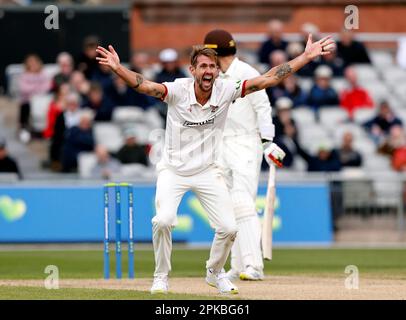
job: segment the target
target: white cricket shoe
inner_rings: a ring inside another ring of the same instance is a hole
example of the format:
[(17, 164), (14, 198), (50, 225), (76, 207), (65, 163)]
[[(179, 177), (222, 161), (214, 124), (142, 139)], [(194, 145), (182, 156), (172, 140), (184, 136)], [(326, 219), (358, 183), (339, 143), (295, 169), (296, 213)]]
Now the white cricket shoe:
[(214, 273), (212, 269), (207, 269), (206, 281), (209, 285), (217, 288), (221, 294), (238, 294), (238, 288), (228, 279), (227, 274), (226, 274), (224, 269), (223, 269), (218, 273)]
[(162, 275), (158, 276), (155, 276), (153, 282), (150, 292), (152, 293), (150, 294), (167, 294), (168, 290), (168, 276)]
[(259, 271), (254, 268), (250, 266), (249, 266), (242, 272), (241, 272), (239, 276), (240, 280), (253, 281), (259, 281), (264, 279), (264, 275), (262, 270), (260, 271)]
[(231, 281), (234, 281), (239, 279), (240, 273), (240, 272), (234, 269), (230, 269), (226, 274), (227, 274), (227, 278)]

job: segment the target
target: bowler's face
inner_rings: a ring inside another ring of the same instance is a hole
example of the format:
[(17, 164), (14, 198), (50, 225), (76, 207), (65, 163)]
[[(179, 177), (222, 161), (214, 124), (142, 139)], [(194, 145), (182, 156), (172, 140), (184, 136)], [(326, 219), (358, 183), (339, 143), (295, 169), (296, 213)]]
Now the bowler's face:
[(207, 92), (211, 91), (214, 82), (218, 75), (218, 68), (215, 61), (207, 56), (202, 55), (197, 58), (197, 63), (195, 67), (193, 66), (190, 67), (190, 70), (195, 80), (199, 87), (202, 91)]

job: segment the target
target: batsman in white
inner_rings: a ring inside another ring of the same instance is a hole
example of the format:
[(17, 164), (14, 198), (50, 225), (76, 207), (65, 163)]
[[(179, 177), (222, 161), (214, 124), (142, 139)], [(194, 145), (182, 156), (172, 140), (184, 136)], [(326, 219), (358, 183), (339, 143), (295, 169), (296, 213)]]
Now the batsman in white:
[[(238, 278), (242, 280), (262, 280), (264, 276), (263, 269), (264, 268), (261, 249), (261, 227), (255, 204), (263, 154), (265, 151), (265, 159), (271, 164), (272, 160), (268, 157), (276, 147), (272, 142), (274, 135), (274, 127), (272, 123), (271, 108), (269, 100), (265, 90), (260, 90), (242, 99), (237, 99), (230, 108), (225, 126), (223, 142), (221, 149), (221, 165), (224, 166), (226, 180), (229, 188), (238, 230), (237, 236), (232, 247), (231, 256), (231, 269), (227, 272), (228, 278), (232, 281)], [(219, 78), (233, 80), (254, 78), (260, 75), (258, 71), (236, 57), (236, 44), (231, 34), (224, 30), (211, 30), (205, 37), (204, 42), (205, 47), (212, 48), (217, 52), (220, 70)]]
[[(142, 75), (131, 71), (120, 64), (119, 56), (111, 45), (106, 49), (99, 46), (96, 51), (100, 56), (96, 58), (101, 65), (106, 65), (136, 91), (162, 99), (168, 104), (167, 122), (163, 158), (157, 165), (158, 175), (156, 193), (156, 216), (152, 219), (153, 229), (153, 242), (155, 257), (155, 270), (151, 293), (166, 293), (168, 289), (168, 275), (171, 269), (171, 257), (172, 245), (171, 230), (176, 223), (177, 209), (183, 195), (189, 190), (193, 190), (208, 214), (209, 221), (215, 232), (209, 258), (206, 264), (207, 271), (206, 282), (210, 285), (217, 287), (220, 293), (238, 293), (238, 289), (228, 278), (223, 268), (237, 233), (237, 227), (233, 211), (232, 202), (222, 173), (217, 164), (220, 144), (229, 106), (238, 98), (277, 84), (315, 58), (329, 53), (322, 48), (334, 41), (327, 37), (313, 43), (310, 35), (304, 53), (289, 62), (273, 68), (263, 75), (248, 80), (218, 80), (218, 63), (216, 51), (202, 46), (194, 47), (191, 57), (190, 71), (193, 79), (180, 79), (174, 82), (161, 84), (146, 80)], [(274, 145), (271, 152), (273, 160), (282, 161), (283, 151)]]

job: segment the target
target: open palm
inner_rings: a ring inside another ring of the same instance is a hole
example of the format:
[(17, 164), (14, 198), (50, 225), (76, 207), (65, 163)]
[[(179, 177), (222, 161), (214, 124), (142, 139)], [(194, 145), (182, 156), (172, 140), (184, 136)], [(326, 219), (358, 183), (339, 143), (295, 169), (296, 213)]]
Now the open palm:
[(116, 71), (120, 64), (120, 60), (118, 55), (116, 51), (114, 50), (113, 46), (110, 45), (108, 46), (109, 50), (106, 49), (100, 46), (96, 49), (96, 51), (100, 56), (101, 57), (96, 57), (96, 60), (98, 60), (100, 64), (109, 66), (113, 71)]
[(328, 51), (323, 51), (323, 47), (325, 47), (335, 42), (332, 38), (331, 40), (331, 35), (325, 37), (320, 40), (313, 43), (312, 40), (312, 34), (309, 34), (305, 50), (305, 53), (308, 58), (312, 60), (319, 56), (324, 55), (330, 54), (332, 52)]

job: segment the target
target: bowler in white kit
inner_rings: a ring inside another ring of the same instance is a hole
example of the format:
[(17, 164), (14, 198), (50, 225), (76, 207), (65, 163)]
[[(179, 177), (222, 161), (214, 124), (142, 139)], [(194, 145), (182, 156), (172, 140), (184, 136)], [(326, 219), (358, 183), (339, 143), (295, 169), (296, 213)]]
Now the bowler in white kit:
[[(261, 227), (255, 204), (263, 154), (265, 150), (265, 158), (268, 162), (272, 162), (267, 153), (274, 137), (275, 130), (272, 121), (270, 102), (265, 90), (260, 90), (243, 99), (238, 99), (230, 106), (223, 136), (223, 142), (221, 148), (221, 164), (225, 173), (238, 229), (238, 233), (231, 251), (231, 269), (227, 272), (228, 278), (232, 281), (236, 279), (256, 281), (264, 279), (261, 245)], [(214, 49), (218, 55), (220, 71), (219, 79), (246, 79), (260, 76), (259, 72), (252, 67), (235, 56), (237, 51), (236, 44), (231, 34), (225, 30), (215, 29), (206, 34), (204, 41), (205, 47)]]
[[(318, 56), (328, 54), (322, 48), (334, 42), (328, 36), (314, 43), (310, 34), (305, 52), (289, 62), (275, 67), (264, 74), (250, 79), (230, 80), (218, 79), (218, 65), (217, 54), (213, 49), (197, 46), (192, 49), (190, 71), (194, 79), (179, 79), (173, 82), (161, 84), (146, 80), (142, 75), (131, 71), (120, 64), (119, 56), (111, 45), (106, 49), (99, 46), (96, 51), (100, 56), (96, 58), (100, 64), (106, 65), (136, 91), (159, 98), (168, 103), (168, 113), (163, 158), (157, 166), (158, 175), (156, 195), (156, 216), (152, 219), (153, 231), (153, 242), (155, 257), (155, 270), (151, 293), (166, 293), (168, 289), (168, 276), (171, 269), (171, 257), (172, 245), (171, 230), (176, 223), (177, 209), (183, 195), (189, 190), (194, 191), (208, 215), (208, 219), (215, 232), (209, 258), (206, 264), (207, 271), (206, 282), (218, 289), (220, 293), (238, 293), (238, 289), (228, 278), (223, 268), (237, 233), (237, 227), (230, 197), (223, 174), (218, 165), (219, 152), (228, 108), (236, 99), (271, 86), (275, 86), (282, 80), (302, 67)], [(284, 152), (274, 144), (270, 144), (268, 155), (280, 164), (284, 156)]]

